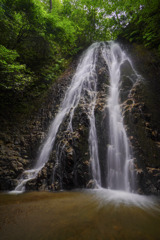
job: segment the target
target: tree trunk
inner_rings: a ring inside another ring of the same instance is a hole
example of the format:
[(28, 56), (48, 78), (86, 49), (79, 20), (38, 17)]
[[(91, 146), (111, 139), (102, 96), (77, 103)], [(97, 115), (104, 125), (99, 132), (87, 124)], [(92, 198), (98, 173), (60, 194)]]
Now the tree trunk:
[(52, 0), (50, 0), (50, 13), (52, 10)]

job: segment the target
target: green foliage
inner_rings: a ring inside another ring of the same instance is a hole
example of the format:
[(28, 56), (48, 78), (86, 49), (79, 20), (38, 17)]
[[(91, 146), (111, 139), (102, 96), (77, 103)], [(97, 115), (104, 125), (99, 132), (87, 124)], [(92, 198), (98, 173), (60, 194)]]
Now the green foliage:
[(60, 73), (64, 68), (64, 63), (62, 63), (62, 59), (68, 55), (72, 55), (72, 51), (75, 46), (75, 42), (77, 38), (77, 34), (72, 22), (61, 14), (62, 5), (60, 1), (54, 0), (53, 3), (54, 8), (51, 14), (42, 2), (43, 1), (31, 0), (1, 0), (0, 3), (0, 74), (1, 81), (0, 88), (12, 89), (14, 91), (23, 91), (38, 84), (35, 89), (44, 87), (45, 84), (46, 88)]
[(7, 64), (13, 63), (14, 59), (15, 61), (16, 59), (19, 55), (16, 51), (17, 50), (10, 50), (6, 48), (2, 45), (0, 45), (0, 50), (1, 62), (5, 64), (9, 63)]
[(38, 96), (57, 78), (65, 68), (71, 57), (78, 53), (79, 50), (84, 48), (91, 43), (95, 41), (103, 41), (115, 39), (119, 36), (125, 37), (131, 42), (139, 42), (150, 48), (157, 48), (160, 54), (160, 42), (159, 44), (160, 34), (159, 26), (160, 18), (160, 4), (159, 0), (91, 0), (52, 0), (52, 9), (50, 9), (50, 0), (0, 0), (0, 90), (6, 94), (8, 90), (18, 94), (23, 92), (31, 96)]
[(26, 85), (26, 81), (29, 81), (29, 79), (25, 74), (26, 70), (26, 66), (16, 61), (17, 57), (19, 57), (19, 54), (15, 51), (17, 50), (10, 50), (1, 45), (0, 46), (0, 64), (1, 78), (0, 87), (4, 87), (8, 89), (19, 90), (21, 90)]
[[(80, 45), (85, 45), (86, 43), (90, 43), (94, 41), (105, 40), (110, 40), (110, 32), (108, 26), (109, 22), (107, 16), (110, 10), (110, 5), (109, 7), (108, 1), (98, 0), (77, 0), (79, 1), (71, 0), (64, 0), (63, 3), (64, 8), (63, 9), (63, 14), (74, 23), (74, 27), (76, 28), (76, 32), (78, 36), (78, 41)], [(107, 10), (107, 15), (106, 12), (106, 8)]]
[(114, 26), (113, 28), (115, 36), (119, 35), (126, 38), (131, 42), (138, 42), (143, 44), (147, 47), (152, 48), (158, 48), (159, 44), (160, 34), (159, 26), (160, 18), (160, 1), (158, 0), (150, 1), (152, 0), (127, 0), (129, 1), (121, 0), (117, 1), (111, 0), (113, 13), (114, 13)]

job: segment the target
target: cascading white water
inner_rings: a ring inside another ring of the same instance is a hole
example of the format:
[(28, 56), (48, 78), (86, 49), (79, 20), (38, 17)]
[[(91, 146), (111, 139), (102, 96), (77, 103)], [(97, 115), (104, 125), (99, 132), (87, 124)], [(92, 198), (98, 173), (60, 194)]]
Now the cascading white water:
[[(45, 142), (42, 147), (34, 168), (29, 170), (24, 171), (15, 190), (21, 192), (25, 190), (25, 184), (30, 180), (36, 178), (39, 172), (48, 161), (49, 157), (54, 145), (59, 128), (66, 116), (69, 120), (65, 131), (73, 133), (72, 122), (75, 110), (81, 102), (84, 107), (90, 123), (89, 136), (89, 145), (92, 176), (97, 186), (101, 186), (101, 175), (98, 151), (97, 137), (95, 121), (95, 113), (94, 115), (97, 93), (97, 81), (98, 79), (96, 69), (99, 51), (101, 50), (104, 59), (109, 68), (110, 80), (110, 89), (108, 101), (109, 121), (109, 141), (107, 159), (108, 164), (107, 169), (108, 173), (106, 183), (109, 189), (123, 190), (128, 192), (132, 190), (130, 185), (133, 185), (133, 176), (130, 170), (133, 166), (133, 162), (125, 129), (119, 101), (120, 87), (120, 69), (124, 62), (128, 61), (133, 72), (138, 80), (138, 75), (134, 69), (130, 60), (122, 50), (118, 44), (112, 42), (107, 44), (103, 43), (95, 43), (91, 45), (81, 58), (70, 86), (67, 90), (64, 99), (61, 104), (58, 114), (55, 117), (51, 125)], [(55, 180), (54, 176), (57, 168), (61, 163), (61, 153), (57, 153), (57, 158), (53, 170), (53, 181)], [(65, 146), (58, 148), (63, 151)]]
[[(71, 84), (66, 93), (63, 101), (61, 105), (58, 113), (52, 123), (44, 144), (38, 157), (35, 165), (33, 169), (27, 170), (23, 173), (18, 185), (15, 189), (15, 191), (24, 191), (26, 182), (32, 179), (36, 178), (37, 174), (43, 167), (48, 160), (55, 141), (58, 130), (63, 121), (65, 117), (69, 115), (69, 123), (67, 127), (71, 132), (72, 130), (72, 121), (74, 114), (74, 112), (80, 101), (81, 100), (87, 107), (88, 112), (87, 112), (90, 124), (89, 139), (89, 143), (91, 163), (92, 171), (94, 180), (96, 181), (97, 185), (101, 185), (100, 169), (98, 156), (97, 137), (95, 124), (95, 120), (94, 111), (96, 99), (97, 91), (96, 92), (97, 80), (96, 69), (96, 64), (100, 43), (94, 43), (88, 49), (82, 57), (79, 63), (75, 74), (72, 80)], [(59, 160), (57, 159), (55, 166), (55, 168)], [(52, 170), (55, 172), (55, 169)]]
[(133, 167), (133, 162), (130, 150), (128, 138), (127, 137), (125, 128), (123, 123), (123, 119), (121, 111), (119, 99), (120, 89), (120, 69), (122, 65), (125, 61), (128, 61), (130, 65), (132, 70), (135, 74), (138, 77), (132, 65), (130, 60), (122, 50), (118, 44), (110, 42), (108, 46), (103, 45), (102, 54), (107, 64), (109, 69), (110, 79), (110, 88), (108, 101), (109, 121), (109, 140), (108, 151), (107, 155), (108, 167), (107, 184), (109, 189), (121, 190), (128, 191), (132, 191), (131, 186), (134, 183), (133, 174), (130, 173), (130, 171)]

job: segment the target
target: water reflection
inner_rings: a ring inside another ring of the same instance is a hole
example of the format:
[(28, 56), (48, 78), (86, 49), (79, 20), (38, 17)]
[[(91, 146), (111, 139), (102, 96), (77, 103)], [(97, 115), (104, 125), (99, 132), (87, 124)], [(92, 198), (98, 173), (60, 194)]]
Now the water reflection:
[(160, 235), (160, 222), (159, 201), (155, 198), (142, 196), (118, 191), (114, 191), (102, 189), (94, 190), (70, 192), (53, 193), (39, 192), (27, 193), (19, 195), (10, 195), (0, 194), (0, 209), (1, 213), (0, 218), (0, 234), (1, 240), (8, 239), (17, 240), (21, 239), (26, 240), (30, 239), (37, 240), (135, 240), (152, 240), (158, 240)]

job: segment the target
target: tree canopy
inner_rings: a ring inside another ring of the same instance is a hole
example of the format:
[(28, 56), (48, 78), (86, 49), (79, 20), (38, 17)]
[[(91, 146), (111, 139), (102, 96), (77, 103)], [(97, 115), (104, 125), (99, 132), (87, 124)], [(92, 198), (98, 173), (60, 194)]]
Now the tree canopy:
[(160, 32), (159, 28), (160, 18), (160, 1), (158, 0), (124, 0), (112, 1), (114, 0), (110, 1), (113, 3), (112, 8), (113, 6), (114, 15), (112, 19), (113, 21), (112, 25), (116, 36), (120, 35), (126, 38), (131, 42), (137, 42), (143, 44), (147, 47), (152, 48), (159, 48), (159, 54), (160, 52)]
[(70, 60), (79, 50), (84, 48), (91, 43), (95, 41), (105, 41), (115, 39), (119, 36), (126, 38), (131, 42), (136, 42), (144, 44), (147, 48), (157, 48), (160, 54), (160, 32), (159, 28), (160, 16), (160, 0), (149, 0), (62, 0), (0, 0), (0, 90), (4, 91), (19, 92), (23, 93), (28, 91), (38, 95), (43, 89), (47, 88), (62, 71)]

